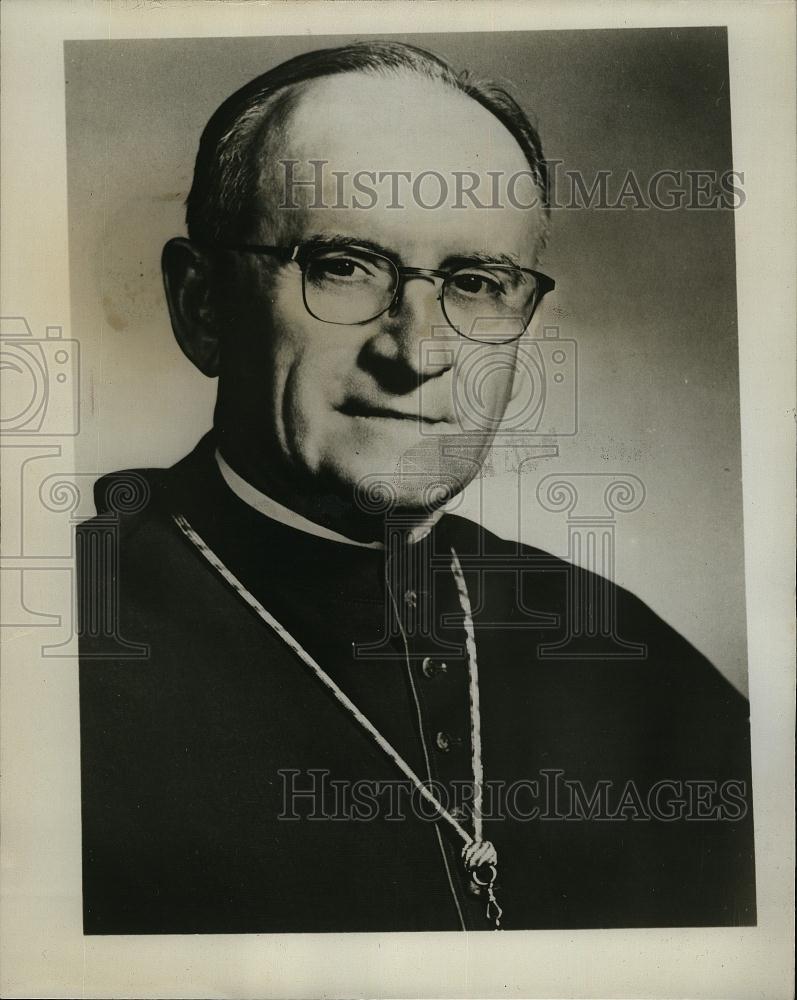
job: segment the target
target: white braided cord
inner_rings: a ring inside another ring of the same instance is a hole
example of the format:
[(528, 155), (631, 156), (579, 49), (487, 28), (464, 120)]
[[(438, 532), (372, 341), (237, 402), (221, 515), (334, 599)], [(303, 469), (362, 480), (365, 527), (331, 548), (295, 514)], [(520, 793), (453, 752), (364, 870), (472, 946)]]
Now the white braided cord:
[(474, 843), (474, 839), (448, 811), (415, 773), (402, 757), (317, 662), (273, 615), (269, 613), (223, 563), (191, 526), (184, 516), (174, 513), (173, 519), (184, 536), (189, 539), (206, 560), (242, 599), (278, 636), (303, 662), (371, 737), (386, 756), (390, 758), (412, 783), (418, 791), (450, 825), (462, 839), (466, 847)]
[(477, 655), (471, 605), (465, 579), (459, 558), (452, 546), (451, 570), (456, 583), (460, 604), (464, 614), (464, 627), (466, 635), (466, 645), (469, 667), (470, 713), (471, 727), (472, 768), (474, 781), (474, 806), (473, 810), (474, 840), (477, 844), (482, 841), (482, 816), (483, 784), (484, 780), (482, 756)]

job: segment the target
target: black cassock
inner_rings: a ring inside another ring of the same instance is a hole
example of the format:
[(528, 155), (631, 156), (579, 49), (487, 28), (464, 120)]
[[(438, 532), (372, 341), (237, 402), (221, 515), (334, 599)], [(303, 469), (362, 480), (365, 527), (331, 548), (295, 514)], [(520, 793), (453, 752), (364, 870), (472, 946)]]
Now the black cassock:
[[(436, 823), (394, 764), (183, 535), (172, 517), (180, 513), (244, 586), (300, 642), (472, 833), (468, 789), (472, 789), (470, 704), (463, 614), (450, 567), (452, 547), (462, 564), (473, 612), (478, 661), (485, 789), (483, 834), (499, 851), (497, 892), (506, 929), (724, 925), (755, 924), (748, 703), (706, 659), (632, 594), (540, 551), (502, 540), (461, 518), (446, 514), (423, 541), (374, 549), (323, 539), (266, 517), (238, 498), (222, 480), (210, 436), (170, 470), (142, 470), (108, 476), (96, 486), (98, 516), (78, 528), (84, 925), (87, 934), (454, 930), (489, 929), (485, 905), (460, 864), (461, 841), (446, 823)], [(616, 620), (615, 635), (601, 636), (593, 625), (598, 611)]]

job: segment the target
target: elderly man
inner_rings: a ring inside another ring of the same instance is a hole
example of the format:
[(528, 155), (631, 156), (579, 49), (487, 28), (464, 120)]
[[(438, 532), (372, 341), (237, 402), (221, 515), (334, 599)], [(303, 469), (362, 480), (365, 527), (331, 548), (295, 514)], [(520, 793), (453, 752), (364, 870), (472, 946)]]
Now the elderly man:
[[(202, 135), (187, 212), (188, 237), (164, 247), (163, 270), (172, 323), (182, 350), (203, 373), (219, 380), (213, 431), (175, 468), (107, 476), (97, 487), (98, 517), (80, 528), (84, 920), (86, 933), (358, 931), (744, 924), (755, 920), (746, 701), (692, 647), (631, 594), (541, 552), (501, 540), (443, 509), (474, 478), (518, 384), (515, 360), (554, 284), (536, 265), (548, 228), (546, 169), (537, 133), (504, 91), (458, 76), (436, 56), (406, 45), (378, 42), (303, 54), (256, 79), (221, 104)], [(573, 593), (612, 603), (626, 643), (624, 659), (600, 644), (546, 656), (568, 629)], [(89, 619), (102, 604), (119, 608), (113, 627), (147, 657), (109, 656)], [(120, 560), (110, 599), (95, 576), (96, 537), (112, 523)], [(132, 479), (145, 485), (146, 503), (124, 513), (117, 494)], [(486, 374), (470, 397), (474, 367)], [(495, 198), (495, 179), (513, 181)]]

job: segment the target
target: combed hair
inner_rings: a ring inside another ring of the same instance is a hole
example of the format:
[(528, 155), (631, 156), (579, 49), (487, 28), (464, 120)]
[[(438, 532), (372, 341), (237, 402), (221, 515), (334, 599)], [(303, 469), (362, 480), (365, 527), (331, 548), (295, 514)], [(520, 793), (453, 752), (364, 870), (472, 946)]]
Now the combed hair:
[(200, 139), (192, 186), (186, 202), (186, 219), (189, 237), (199, 243), (216, 243), (238, 238), (251, 222), (260, 174), (260, 159), (266, 137), (271, 138), (280, 132), (303, 89), (302, 85), (319, 78), (350, 72), (381, 74), (409, 71), (440, 82), (472, 98), (494, 115), (510, 132), (521, 147), (541, 195), (545, 215), (549, 216), (549, 185), (548, 172), (538, 133), (521, 107), (505, 89), (491, 82), (472, 80), (467, 73), (458, 74), (447, 62), (422, 48), (393, 41), (370, 41), (308, 52), (286, 61), (257, 77), (226, 99), (209, 119)]

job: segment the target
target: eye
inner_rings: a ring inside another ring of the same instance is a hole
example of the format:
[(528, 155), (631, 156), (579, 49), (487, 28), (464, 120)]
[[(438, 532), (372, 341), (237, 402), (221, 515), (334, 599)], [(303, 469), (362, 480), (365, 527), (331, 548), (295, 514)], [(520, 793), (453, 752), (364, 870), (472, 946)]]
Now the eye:
[(327, 258), (316, 261), (315, 263), (318, 268), (330, 276), (345, 278), (354, 276), (358, 271), (361, 273), (367, 273), (364, 267), (352, 258), (342, 257), (337, 258)]
[(373, 281), (377, 270), (372, 261), (364, 255), (344, 250), (335, 252), (323, 251), (310, 258), (307, 264), (306, 275), (313, 283), (342, 286)]
[(495, 275), (481, 271), (460, 271), (451, 276), (450, 285), (459, 292), (466, 295), (473, 296), (498, 295), (503, 293), (504, 287), (502, 283)]

